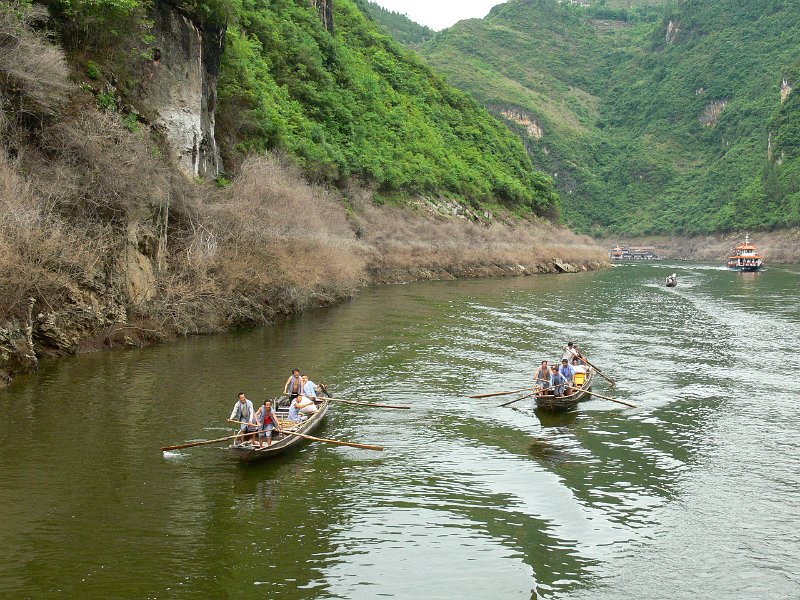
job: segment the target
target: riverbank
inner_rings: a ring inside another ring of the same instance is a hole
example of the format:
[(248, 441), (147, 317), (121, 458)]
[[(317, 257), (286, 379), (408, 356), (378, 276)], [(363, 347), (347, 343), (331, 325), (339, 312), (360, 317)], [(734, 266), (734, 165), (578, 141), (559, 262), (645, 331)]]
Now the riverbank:
[[(92, 214), (79, 219), (48, 207), (44, 179), (22, 161), (0, 154), (0, 181), (6, 209), (0, 219), (0, 315), (0, 382), (9, 382), (16, 374), (36, 370), (39, 359), (121, 347), (138, 347), (187, 335), (206, 334), (272, 323), (313, 307), (329, 305), (350, 298), (365, 286), (422, 280), (512, 276), (587, 270), (605, 267), (604, 249), (591, 240), (541, 219), (526, 220), (506, 214), (477, 213), (453, 201), (424, 198), (403, 206), (377, 206), (369, 189), (358, 189), (343, 193), (306, 183), (291, 165), (274, 156), (250, 159), (230, 186), (197, 185), (169, 174), (151, 160), (150, 186), (165, 185), (169, 191), (169, 223), (164, 227), (163, 204), (151, 205), (153, 189), (143, 184), (129, 198), (127, 218), (119, 224), (105, 225)], [(105, 119), (102, 127), (124, 137), (114, 119)], [(119, 168), (107, 161), (99, 166), (110, 171)], [(121, 196), (132, 190), (123, 187), (115, 190)], [(93, 161), (105, 154), (94, 148)]]
[[(601, 240), (600, 243), (609, 249), (618, 244), (637, 246), (652, 246), (657, 254), (670, 259), (725, 263), (727, 256), (731, 254), (736, 246), (744, 241), (745, 232), (737, 232), (702, 236), (652, 236), (637, 238), (618, 237)], [(748, 232), (751, 242), (755, 243), (760, 253), (764, 256), (766, 264), (800, 264), (800, 227), (782, 230), (765, 232)]]

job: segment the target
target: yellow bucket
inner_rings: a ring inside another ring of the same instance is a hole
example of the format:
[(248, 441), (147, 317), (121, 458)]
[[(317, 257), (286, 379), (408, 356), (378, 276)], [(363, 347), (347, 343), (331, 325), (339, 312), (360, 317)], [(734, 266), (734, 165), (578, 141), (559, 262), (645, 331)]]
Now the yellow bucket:
[(581, 386), (585, 382), (586, 374), (584, 373), (575, 373), (575, 383), (577, 386)]

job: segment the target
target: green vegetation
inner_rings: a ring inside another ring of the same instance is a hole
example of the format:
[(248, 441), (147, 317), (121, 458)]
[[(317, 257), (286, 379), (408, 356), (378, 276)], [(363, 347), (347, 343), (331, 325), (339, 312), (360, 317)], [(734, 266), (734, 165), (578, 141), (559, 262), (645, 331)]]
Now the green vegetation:
[(335, 1), (335, 36), (326, 31), (315, 9), (304, 0), (243, 0), (233, 22), (229, 24), (219, 83), (219, 124), (236, 135), (227, 145), (227, 160), (235, 164), (244, 154), (277, 148), (289, 152), (313, 179), (342, 183), (354, 178), (377, 185), (380, 191), (451, 195), (477, 205), (499, 202), (513, 209), (521, 208), (552, 216), (558, 209), (550, 178), (534, 170), (521, 142), (472, 98), (447, 84), (416, 56), (380, 30), (349, 0)]
[(799, 84), (796, 40), (800, 39), (800, 14), (781, 0), (742, 3), (731, 0), (679, 2), (599, 2), (587, 9), (547, 0), (515, 0), (495, 7), (486, 19), (461, 22), (424, 44), (422, 54), (448, 75), (450, 81), (472, 93), (498, 114), (513, 112), (510, 125), (522, 134), (535, 164), (554, 175), (563, 200), (563, 213), (568, 224), (582, 231), (639, 234), (674, 232), (693, 234), (736, 229), (768, 229), (800, 225), (800, 104), (794, 92), (782, 104), (779, 90), (784, 77), (791, 86)]
[(415, 47), (433, 37), (435, 33), (432, 29), (413, 21), (403, 14), (388, 10), (377, 4), (368, 0), (356, 0), (356, 4), (369, 16), (383, 26), (395, 39), (404, 44)]

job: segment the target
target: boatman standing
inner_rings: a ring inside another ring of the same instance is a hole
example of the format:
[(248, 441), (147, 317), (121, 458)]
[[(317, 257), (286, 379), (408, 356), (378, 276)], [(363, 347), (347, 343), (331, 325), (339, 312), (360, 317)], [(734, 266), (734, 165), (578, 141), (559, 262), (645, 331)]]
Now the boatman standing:
[(244, 392), (240, 392), (238, 396), (238, 400), (235, 405), (229, 419), (240, 424), (239, 434), (243, 436), (244, 434), (258, 431), (254, 419), (254, 408), (252, 403), (246, 396)]
[(289, 395), (291, 401), (293, 400), (298, 396), (302, 394), (302, 380), (299, 369), (294, 369), (291, 376), (288, 378), (284, 387), (284, 395)]
[(547, 360), (542, 361), (540, 368), (536, 371), (534, 385), (543, 388), (547, 387), (549, 382), (549, 377), (550, 369), (549, 371)]
[(562, 359), (567, 359), (569, 363), (573, 358), (579, 356), (578, 349), (571, 340), (563, 349)]

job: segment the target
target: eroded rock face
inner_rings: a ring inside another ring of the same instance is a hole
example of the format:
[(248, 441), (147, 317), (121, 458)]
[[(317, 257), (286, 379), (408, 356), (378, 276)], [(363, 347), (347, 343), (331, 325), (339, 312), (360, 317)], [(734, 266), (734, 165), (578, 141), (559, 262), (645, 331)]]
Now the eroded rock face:
[(541, 124), (531, 115), (523, 111), (516, 109), (504, 109), (500, 111), (505, 118), (521, 126), (525, 127), (527, 134), (534, 139), (541, 139), (544, 134)]
[(673, 43), (677, 35), (680, 30), (678, 25), (675, 21), (670, 20), (668, 24), (665, 38), (667, 43), (669, 44)]
[(728, 102), (727, 98), (717, 101), (713, 101), (707, 105), (705, 109), (699, 118), (700, 123), (708, 127), (713, 127), (717, 122)]
[(149, 119), (163, 134), (176, 155), (179, 167), (189, 177), (217, 178), (222, 168), (220, 154), (215, 139), (215, 121), (216, 95), (219, 63), (223, 48), (224, 32), (220, 29), (202, 30), (186, 15), (180, 12), (165, 0), (158, 0), (154, 9), (154, 34), (156, 38), (148, 79), (144, 84), (144, 92), (141, 100), (142, 110)]
[(791, 93), (793, 88), (785, 77), (782, 80), (780, 98), (781, 96), (781, 103), (784, 103)]

